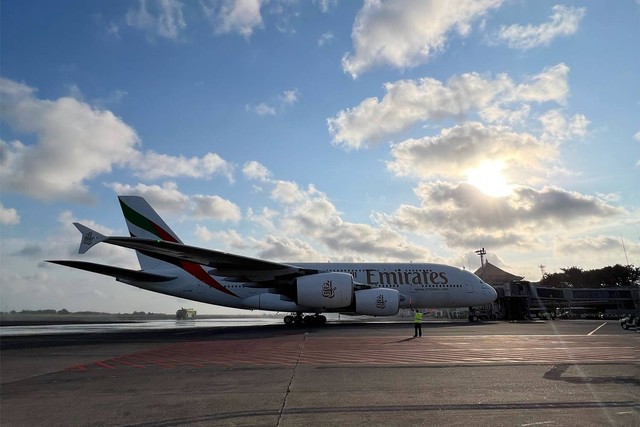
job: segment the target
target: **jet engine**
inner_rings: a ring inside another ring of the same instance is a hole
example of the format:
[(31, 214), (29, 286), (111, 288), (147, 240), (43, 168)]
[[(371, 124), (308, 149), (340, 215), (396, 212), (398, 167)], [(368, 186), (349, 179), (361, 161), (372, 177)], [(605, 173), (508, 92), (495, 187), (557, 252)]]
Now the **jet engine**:
[(347, 273), (331, 272), (333, 273), (323, 273), (299, 277), (296, 281), (297, 291), (297, 303), (301, 306), (316, 308), (326, 309), (347, 307), (351, 305), (353, 296), (354, 288), (353, 277)]
[(356, 313), (363, 315), (382, 316), (392, 316), (397, 314), (399, 310), (399, 293), (396, 289), (380, 288), (374, 288), (355, 292), (355, 299)]

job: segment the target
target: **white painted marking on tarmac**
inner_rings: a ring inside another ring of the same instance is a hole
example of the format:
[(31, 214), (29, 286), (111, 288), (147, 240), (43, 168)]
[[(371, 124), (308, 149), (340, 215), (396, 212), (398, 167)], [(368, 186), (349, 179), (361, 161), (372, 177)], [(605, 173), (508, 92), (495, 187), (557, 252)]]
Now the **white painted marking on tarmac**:
[(606, 322), (605, 322), (599, 326), (588, 334), (587, 335), (589, 336), (593, 334), (605, 325), (608, 323)]

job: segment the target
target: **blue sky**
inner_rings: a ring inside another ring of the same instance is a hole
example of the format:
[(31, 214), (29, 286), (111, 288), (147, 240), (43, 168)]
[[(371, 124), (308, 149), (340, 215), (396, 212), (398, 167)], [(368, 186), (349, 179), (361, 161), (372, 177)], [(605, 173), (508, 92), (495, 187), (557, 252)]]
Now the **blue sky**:
[[(105, 278), (43, 263), (45, 259), (77, 258), (136, 269), (136, 255), (124, 249), (97, 247), (82, 257), (76, 254), (80, 235), (70, 223), (77, 220), (106, 233), (127, 234), (116, 198), (119, 193), (144, 195), (186, 243), (280, 261), (437, 261), (473, 269), (480, 267), (474, 251), (485, 246), (490, 262), (536, 282), (543, 264), (547, 273), (575, 265), (586, 269), (626, 262), (622, 241), (630, 264), (640, 265), (640, 72), (640, 7), (637, 2), (407, 1), (268, 0), (136, 1), (21, 1), (1, 2), (0, 160), (1, 308), (171, 312), (187, 302), (134, 289)], [(215, 308), (195, 304), (200, 312), (216, 312)]]

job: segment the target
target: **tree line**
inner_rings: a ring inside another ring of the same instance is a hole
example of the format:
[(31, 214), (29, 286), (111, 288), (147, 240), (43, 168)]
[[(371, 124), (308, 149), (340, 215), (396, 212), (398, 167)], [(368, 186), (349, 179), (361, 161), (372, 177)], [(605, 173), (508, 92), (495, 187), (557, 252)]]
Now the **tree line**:
[[(86, 311), (71, 312), (64, 308), (60, 310), (52, 309), (38, 309), (34, 310), (24, 309), (20, 311), (12, 310), (8, 314), (18, 314), (41, 315), (111, 315), (115, 313), (113, 313)], [(123, 315), (143, 316), (147, 315), (154, 316), (160, 315), (164, 315), (164, 313), (156, 313), (140, 311), (134, 311), (131, 313), (118, 313), (116, 314)]]
[(539, 285), (546, 287), (567, 288), (602, 288), (625, 287), (640, 287), (640, 268), (630, 265), (624, 266), (616, 263), (616, 265), (604, 267), (599, 269), (585, 270), (575, 266), (566, 268), (561, 268), (561, 273), (545, 273)]

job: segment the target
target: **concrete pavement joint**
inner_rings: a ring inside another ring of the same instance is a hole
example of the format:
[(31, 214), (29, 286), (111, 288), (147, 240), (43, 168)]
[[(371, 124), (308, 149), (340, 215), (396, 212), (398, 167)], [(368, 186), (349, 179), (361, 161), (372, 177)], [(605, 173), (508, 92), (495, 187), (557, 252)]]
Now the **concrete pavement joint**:
[(287, 402), (289, 396), (291, 391), (291, 386), (296, 373), (297, 369), (299, 363), (303, 352), (306, 339), (308, 333), (304, 333), (302, 343), (294, 366), (292, 372), (284, 399), (283, 398), (283, 403), (278, 415), (278, 420), (275, 427), (281, 426), (280, 425), (282, 418)]

